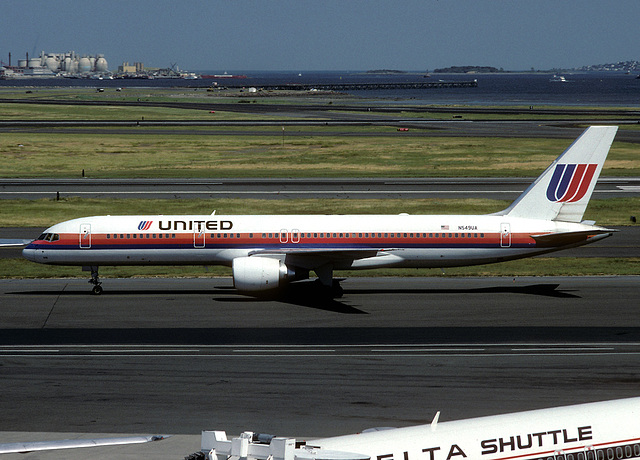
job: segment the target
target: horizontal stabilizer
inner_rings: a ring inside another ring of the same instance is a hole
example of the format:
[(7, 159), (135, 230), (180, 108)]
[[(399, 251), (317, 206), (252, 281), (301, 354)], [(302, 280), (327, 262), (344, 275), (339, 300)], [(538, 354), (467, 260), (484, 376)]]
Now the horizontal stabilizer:
[(607, 237), (617, 230), (601, 229), (603, 230), (594, 230), (571, 232), (554, 233), (541, 235), (532, 235), (532, 237), (536, 242), (537, 247), (558, 247), (576, 244), (584, 244), (586, 241), (591, 240), (596, 241)]

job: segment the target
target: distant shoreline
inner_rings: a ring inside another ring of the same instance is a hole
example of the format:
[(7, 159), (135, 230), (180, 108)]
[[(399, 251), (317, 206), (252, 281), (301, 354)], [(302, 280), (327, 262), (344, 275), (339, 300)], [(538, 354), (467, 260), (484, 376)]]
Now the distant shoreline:
[[(609, 74), (624, 74), (629, 72), (622, 70), (586, 70), (564, 69), (555, 69), (553, 70), (506, 70), (486, 72), (480, 71), (431, 71), (427, 72), (415, 71), (391, 71), (383, 72), (373, 71), (353, 72), (354, 75), (362, 74), (366, 75), (428, 75), (432, 76), (437, 75), (543, 75), (566, 74), (592, 74), (596, 73)], [(638, 72), (631, 72), (632, 75)]]

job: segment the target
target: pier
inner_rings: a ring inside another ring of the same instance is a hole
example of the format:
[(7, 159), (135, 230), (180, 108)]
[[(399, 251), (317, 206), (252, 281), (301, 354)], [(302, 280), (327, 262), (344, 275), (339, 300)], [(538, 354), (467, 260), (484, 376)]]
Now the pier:
[[(471, 80), (467, 81), (432, 81), (416, 82), (394, 83), (341, 83), (319, 84), (289, 84), (267, 85), (259, 86), (264, 90), (276, 90), (307, 91), (315, 90), (324, 91), (350, 91), (373, 90), (398, 89), (420, 89), (443, 88), (471, 88), (479, 86), (477, 80)], [(224, 85), (228, 87), (239, 87), (234, 85)]]

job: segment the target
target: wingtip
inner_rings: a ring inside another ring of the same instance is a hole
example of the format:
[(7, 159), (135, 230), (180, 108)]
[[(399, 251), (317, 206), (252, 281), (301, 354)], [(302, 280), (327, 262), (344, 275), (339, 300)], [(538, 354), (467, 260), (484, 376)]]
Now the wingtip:
[(172, 437), (174, 435), (153, 435), (155, 436), (150, 436), (149, 439), (150, 442), (161, 441)]

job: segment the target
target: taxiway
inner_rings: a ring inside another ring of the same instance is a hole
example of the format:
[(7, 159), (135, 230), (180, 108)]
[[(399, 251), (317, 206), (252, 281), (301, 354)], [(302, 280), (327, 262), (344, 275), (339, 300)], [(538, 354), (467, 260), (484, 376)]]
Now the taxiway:
[[(263, 179), (259, 178), (245, 179), (220, 178), (216, 179), (86, 179), (0, 179), (0, 199), (31, 199), (80, 197), (87, 198), (188, 199), (203, 199), (207, 198), (224, 199), (237, 198), (248, 199), (300, 199), (304, 198), (373, 199), (463, 198), (478, 198), (512, 200), (517, 198), (536, 178), (417, 178), (345, 179)], [(640, 177), (611, 178), (599, 178), (593, 198), (630, 197), (640, 196)]]

